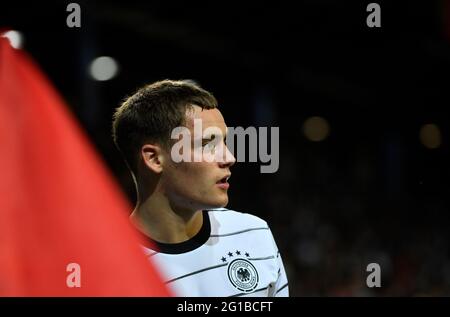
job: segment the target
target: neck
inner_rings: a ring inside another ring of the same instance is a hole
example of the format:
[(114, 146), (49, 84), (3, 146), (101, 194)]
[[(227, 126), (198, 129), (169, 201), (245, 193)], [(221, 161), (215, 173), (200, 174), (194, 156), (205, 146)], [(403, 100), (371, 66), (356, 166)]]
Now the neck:
[(199, 232), (203, 224), (203, 218), (201, 210), (190, 210), (183, 208), (175, 207), (168, 201), (167, 196), (159, 192), (154, 192), (143, 201), (138, 201), (136, 207), (130, 217), (132, 221), (139, 230), (147, 236), (156, 241), (163, 243), (180, 243), (189, 240)]

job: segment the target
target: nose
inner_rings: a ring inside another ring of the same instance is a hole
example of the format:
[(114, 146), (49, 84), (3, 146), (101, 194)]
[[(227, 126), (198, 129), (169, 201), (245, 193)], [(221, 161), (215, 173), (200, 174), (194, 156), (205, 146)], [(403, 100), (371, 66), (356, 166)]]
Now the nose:
[(228, 147), (225, 144), (224, 148), (225, 148), (224, 159), (219, 161), (219, 166), (222, 167), (230, 167), (234, 165), (236, 161), (236, 159), (233, 154), (229, 151)]

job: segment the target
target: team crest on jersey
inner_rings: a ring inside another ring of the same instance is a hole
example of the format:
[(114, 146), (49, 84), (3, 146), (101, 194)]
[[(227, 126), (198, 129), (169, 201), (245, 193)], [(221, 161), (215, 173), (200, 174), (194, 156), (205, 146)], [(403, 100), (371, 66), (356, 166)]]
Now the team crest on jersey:
[[(241, 257), (238, 257), (230, 262), (228, 265), (228, 276), (230, 281), (234, 287), (241, 291), (246, 292), (250, 292), (254, 290), (258, 285), (259, 279), (258, 273), (254, 265), (248, 260)], [(227, 262), (232, 259), (233, 255), (237, 256), (241, 255), (241, 251), (236, 251), (234, 255), (232, 252), (228, 252), (228, 258), (222, 257), (222, 262)], [(249, 259), (249, 253), (245, 251), (245, 256)]]

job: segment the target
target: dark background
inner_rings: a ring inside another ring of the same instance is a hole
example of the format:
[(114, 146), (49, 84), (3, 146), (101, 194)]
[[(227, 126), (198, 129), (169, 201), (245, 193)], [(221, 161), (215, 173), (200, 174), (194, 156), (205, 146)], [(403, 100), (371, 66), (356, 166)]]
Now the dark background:
[[(233, 169), (229, 208), (256, 214), (269, 222), (283, 256), (293, 296), (385, 296), (450, 295), (449, 212), (449, 143), (450, 9), (449, 1), (395, 2), (381, 0), (381, 28), (368, 28), (366, 22), (368, 1), (307, 0), (272, 4), (233, 2), (210, 3), (161, 1), (77, 1), (81, 6), (81, 29), (66, 27), (66, 6), (71, 1), (23, 2), (1, 3), (0, 25), (21, 31), (25, 36), (24, 49), (31, 54), (64, 97), (132, 201), (136, 199), (131, 178), (113, 145), (110, 135), (112, 113), (124, 97), (146, 83), (162, 79), (193, 79), (216, 96), (229, 126), (280, 126), (280, 168), (276, 174), (260, 174), (258, 163), (239, 163)], [(100, 82), (90, 79), (87, 68), (93, 59), (104, 54), (115, 58), (121, 67), (118, 76), (109, 81)], [(303, 124), (310, 116), (320, 116), (328, 121), (329, 137), (318, 143), (305, 138)], [(424, 124), (436, 124), (440, 130), (441, 140), (439, 148), (429, 149), (419, 140), (419, 131)], [(382, 273), (382, 288), (370, 290), (366, 285), (366, 265), (372, 262), (380, 263)]]

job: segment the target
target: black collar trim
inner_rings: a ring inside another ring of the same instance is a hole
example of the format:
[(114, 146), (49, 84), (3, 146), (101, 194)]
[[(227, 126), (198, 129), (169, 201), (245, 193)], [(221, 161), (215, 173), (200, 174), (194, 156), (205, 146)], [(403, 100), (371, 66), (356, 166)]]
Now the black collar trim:
[(189, 252), (194, 250), (206, 243), (210, 236), (211, 231), (210, 219), (207, 210), (202, 210), (203, 218), (203, 223), (201, 228), (195, 236), (190, 239), (183, 242), (177, 243), (162, 243), (154, 240), (148, 237), (147, 239), (151, 241), (149, 242), (155, 247), (157, 251), (161, 253), (174, 254), (179, 254)]

